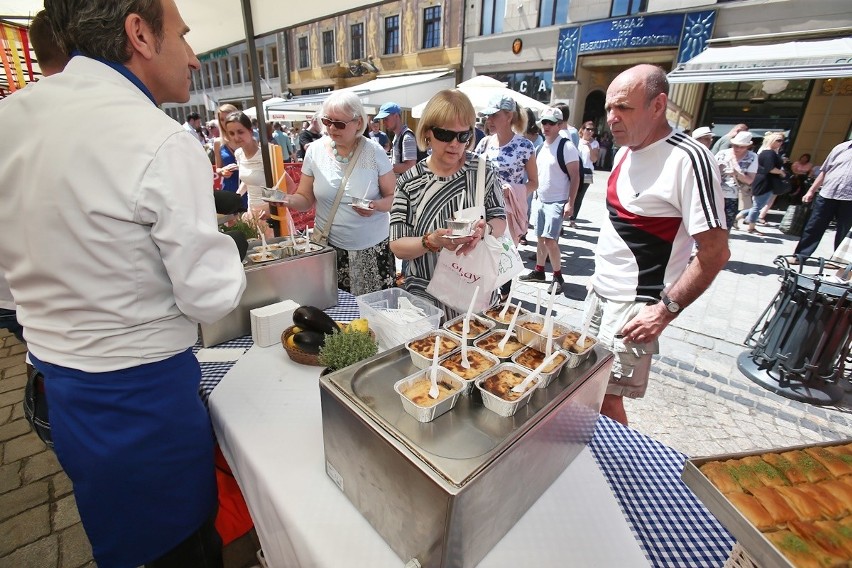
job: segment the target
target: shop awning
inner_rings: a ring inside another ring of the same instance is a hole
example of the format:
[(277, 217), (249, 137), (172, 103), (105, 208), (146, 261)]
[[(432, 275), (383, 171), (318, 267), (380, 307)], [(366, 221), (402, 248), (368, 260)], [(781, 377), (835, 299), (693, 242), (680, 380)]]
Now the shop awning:
[[(365, 107), (378, 107), (387, 102), (393, 102), (404, 108), (410, 108), (425, 99), (429, 98), (442, 89), (454, 88), (456, 83), (454, 70), (446, 69), (441, 69), (428, 72), (402, 73), (397, 74), (381, 75), (374, 79), (361, 84), (343, 89), (339, 89), (333, 92), (350, 91), (358, 95)], [(283, 103), (266, 107), (269, 112), (281, 109), (295, 109), (300, 106), (308, 106), (321, 105), (332, 91), (318, 94), (297, 96)]]
[(852, 77), (852, 38), (844, 38), (816, 41), (802, 41), (763, 45), (751, 45), (731, 47), (711, 47), (671, 72), (668, 77), (670, 83), (736, 82), (776, 79), (811, 79), (845, 77)]

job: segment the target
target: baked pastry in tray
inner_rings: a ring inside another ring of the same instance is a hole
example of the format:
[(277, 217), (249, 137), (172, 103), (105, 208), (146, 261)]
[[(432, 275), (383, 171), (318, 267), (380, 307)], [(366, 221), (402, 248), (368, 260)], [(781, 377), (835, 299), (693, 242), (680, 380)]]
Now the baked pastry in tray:
[(768, 486), (789, 485), (787, 479), (782, 475), (780, 471), (766, 462), (759, 456), (748, 456), (739, 460), (740, 463), (750, 468), (763, 485)]
[(460, 351), (445, 359), (439, 364), (461, 378), (466, 380), (470, 380), (474, 379), (498, 364), (495, 360), (491, 360), (480, 352), (474, 349), (469, 349), (467, 354), (468, 358), (469, 368), (464, 368), (462, 364), (462, 355)]
[(731, 493), (741, 493), (743, 490), (733, 475), (732, 470), (727, 467), (727, 462), (715, 461), (708, 462), (700, 466), (700, 470), (723, 494), (727, 495)]
[(820, 520), (824, 519), (821, 507), (815, 502), (811, 496), (806, 493), (799, 487), (777, 487), (773, 489), (780, 493), (782, 497), (786, 500), (792, 509), (797, 513), (798, 519), (803, 520)]
[(826, 566), (846, 566), (843, 558), (829, 553), (813, 541), (803, 539), (789, 530), (782, 530), (764, 535), (798, 567), (805, 568), (822, 568)]
[(842, 480), (830, 480), (819, 483), (818, 485), (830, 493), (838, 502), (842, 503), (849, 513), (852, 513), (852, 484), (847, 483)]
[(776, 527), (781, 527), (786, 523), (798, 519), (798, 514), (778, 492), (772, 487), (762, 487), (753, 489), (754, 496), (773, 518), (773, 522)]
[(799, 469), (807, 482), (816, 482), (831, 479), (832, 475), (825, 467), (806, 452), (801, 450), (795, 450), (779, 454), (786, 458), (791, 462)]
[(812, 447), (804, 449), (804, 452), (813, 458), (827, 469), (833, 476), (838, 477), (852, 475), (852, 455), (837, 454), (824, 447)]
[(754, 525), (760, 530), (763, 531), (776, 528), (776, 523), (772, 516), (766, 509), (754, 496), (743, 493), (735, 493), (727, 494), (727, 497), (742, 514)]
[(806, 541), (811, 540), (831, 554), (843, 557), (852, 557), (852, 534), (836, 521), (818, 521), (814, 522), (794, 521), (790, 523), (790, 530)]

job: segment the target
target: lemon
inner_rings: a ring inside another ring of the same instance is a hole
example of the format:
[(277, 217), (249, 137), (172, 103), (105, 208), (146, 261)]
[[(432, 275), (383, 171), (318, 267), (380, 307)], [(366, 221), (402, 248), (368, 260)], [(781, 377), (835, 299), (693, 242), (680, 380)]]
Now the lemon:
[(363, 318), (358, 319), (354, 320), (347, 326), (347, 331), (356, 331), (365, 333), (369, 332), (369, 323), (367, 319)]

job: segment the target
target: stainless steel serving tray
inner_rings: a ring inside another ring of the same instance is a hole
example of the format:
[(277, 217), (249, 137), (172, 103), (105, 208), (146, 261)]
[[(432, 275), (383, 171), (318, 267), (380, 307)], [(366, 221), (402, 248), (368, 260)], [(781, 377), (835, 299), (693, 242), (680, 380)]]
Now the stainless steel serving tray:
[[(593, 353), (579, 368), (564, 369), (547, 388), (537, 390), (528, 404), (512, 417), (502, 417), (485, 408), (477, 392), (460, 398), (453, 410), (429, 423), (420, 423), (404, 411), (399, 396), (392, 387), (396, 381), (417, 371), (404, 346), (399, 346), (376, 356), (360, 364), (328, 376), (328, 380), (353, 404), (362, 410), (384, 430), (452, 485), (460, 488), (553, 409), (557, 407), (576, 390), (597, 366), (604, 364), (603, 351)], [(590, 414), (590, 419), (595, 420), (598, 414)], [(590, 431), (587, 427), (577, 431)]]
[(683, 481), (736, 539), (746, 551), (762, 568), (795, 568), (793, 564), (751, 523), (699, 469), (704, 463), (744, 458), (750, 456), (757, 456), (769, 453), (781, 453), (813, 447), (819, 447), (841, 445), (852, 442), (851, 438), (844, 440), (777, 448), (688, 459), (685, 463), (681, 477)]

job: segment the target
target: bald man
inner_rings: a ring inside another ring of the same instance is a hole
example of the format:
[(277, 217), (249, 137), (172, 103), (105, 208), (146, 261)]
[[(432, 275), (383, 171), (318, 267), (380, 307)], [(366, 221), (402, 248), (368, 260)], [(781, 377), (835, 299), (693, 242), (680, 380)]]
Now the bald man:
[[(595, 258), (595, 268), (587, 301), (594, 310), (593, 331), (602, 344), (614, 352), (615, 358), (601, 413), (627, 425), (623, 397), (643, 397), (647, 387), (652, 355), (659, 352), (658, 338), (666, 327), (707, 289), (729, 258), (720, 175), (713, 156), (706, 147), (686, 134), (674, 132), (667, 122), (668, 83), (665, 72), (659, 67), (642, 64), (626, 70), (611, 83), (606, 96), (607, 121), (616, 144), (621, 147), (615, 158), (607, 192), (608, 217), (602, 225)], [(696, 257), (690, 261), (694, 241), (699, 245)]]

